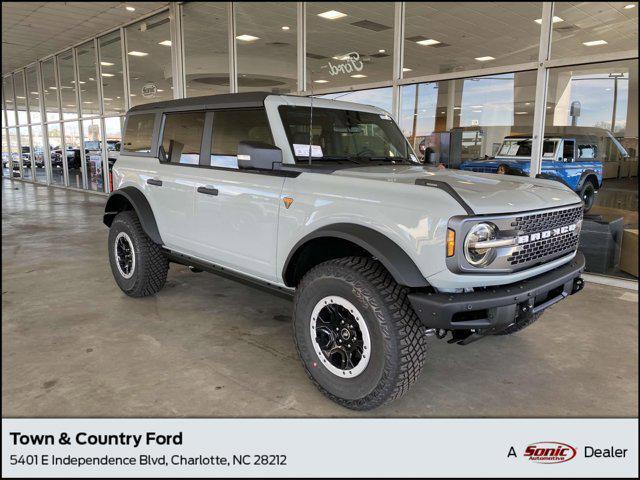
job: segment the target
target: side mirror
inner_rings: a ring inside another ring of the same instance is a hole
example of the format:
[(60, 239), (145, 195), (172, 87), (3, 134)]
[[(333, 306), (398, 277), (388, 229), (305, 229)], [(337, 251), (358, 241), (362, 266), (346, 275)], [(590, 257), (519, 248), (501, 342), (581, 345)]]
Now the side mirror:
[(239, 168), (244, 168), (265, 169), (272, 170), (275, 163), (282, 163), (282, 152), (280, 148), (263, 142), (251, 141), (241, 141), (238, 145), (238, 152), (237, 159)]

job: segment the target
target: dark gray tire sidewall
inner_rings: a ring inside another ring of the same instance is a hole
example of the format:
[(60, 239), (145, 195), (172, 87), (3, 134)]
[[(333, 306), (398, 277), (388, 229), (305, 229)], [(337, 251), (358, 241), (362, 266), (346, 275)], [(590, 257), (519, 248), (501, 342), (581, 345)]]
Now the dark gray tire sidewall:
[[(583, 201), (585, 211), (589, 211), (592, 208), (595, 201), (595, 187), (588, 181), (582, 188), (580, 192), (580, 196)], [(584, 194), (588, 191), (590, 192), (590, 196), (589, 203), (584, 202)]]
[[(341, 278), (333, 277), (326, 277), (313, 280), (301, 291), (296, 293), (293, 325), (300, 356), (309, 373), (318, 384), (332, 395), (348, 400), (357, 400), (365, 397), (374, 391), (380, 384), (385, 372), (386, 355), (384, 350), (389, 350), (391, 345), (384, 341), (381, 328), (383, 328), (371, 305), (354, 292), (353, 285)], [(360, 312), (368, 328), (371, 342), (371, 349), (369, 361), (364, 371), (354, 378), (341, 378), (335, 375), (323, 366), (321, 360), (314, 350), (311, 338), (310, 329), (311, 314), (317, 303), (323, 298), (332, 295), (340, 296), (352, 303)], [(376, 300), (379, 316), (384, 310), (383, 303), (375, 292), (363, 280), (360, 285), (368, 290)]]
[[(144, 265), (145, 259), (142, 254), (141, 249), (140, 233), (135, 227), (128, 217), (128, 212), (124, 212), (115, 217), (110, 229), (108, 243), (110, 264), (114, 278), (119, 287), (126, 293), (134, 291), (141, 282), (141, 273), (144, 269)], [(130, 278), (124, 278), (118, 269), (114, 246), (116, 237), (121, 232), (127, 233), (133, 244), (135, 259), (135, 266), (133, 274)]]

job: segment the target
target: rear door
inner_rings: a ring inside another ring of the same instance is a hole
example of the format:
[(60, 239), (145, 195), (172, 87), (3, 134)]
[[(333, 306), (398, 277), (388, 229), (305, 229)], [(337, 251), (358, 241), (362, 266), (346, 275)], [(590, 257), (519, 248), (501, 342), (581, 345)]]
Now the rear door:
[(205, 135), (206, 155), (203, 150), (202, 166), (199, 170), (199, 178), (195, 185), (194, 206), (194, 237), (198, 243), (198, 256), (216, 264), (269, 281), (277, 281), (276, 268), (276, 256), (278, 213), (281, 203), (280, 198), (285, 177), (274, 171), (249, 171), (238, 168), (237, 155), (238, 142), (246, 140), (259, 141), (273, 144), (270, 128), (264, 109), (244, 109), (240, 110), (219, 110), (211, 113)]

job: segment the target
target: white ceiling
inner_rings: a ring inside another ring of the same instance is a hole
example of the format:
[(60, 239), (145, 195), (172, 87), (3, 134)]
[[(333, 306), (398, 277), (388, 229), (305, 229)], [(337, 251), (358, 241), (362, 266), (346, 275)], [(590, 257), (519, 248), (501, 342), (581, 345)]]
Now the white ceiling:
[[(106, 30), (136, 19), (142, 15), (167, 5), (167, 2), (2, 2), (2, 75), (13, 70)], [(126, 10), (125, 5), (135, 8), (134, 13)]]

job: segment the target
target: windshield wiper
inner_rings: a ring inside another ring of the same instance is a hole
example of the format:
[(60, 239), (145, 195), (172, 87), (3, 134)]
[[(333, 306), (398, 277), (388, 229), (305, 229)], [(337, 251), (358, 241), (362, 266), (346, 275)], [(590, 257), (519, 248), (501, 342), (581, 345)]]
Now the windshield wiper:
[(383, 161), (390, 162), (398, 164), (407, 163), (413, 164), (414, 162), (407, 158), (387, 156), (361, 156), (356, 158), (358, 158), (370, 161)]
[(324, 155), (321, 157), (313, 157), (312, 162), (323, 161), (347, 161), (353, 163), (358, 164), (362, 163), (354, 159), (354, 157), (347, 156), (341, 155)]

